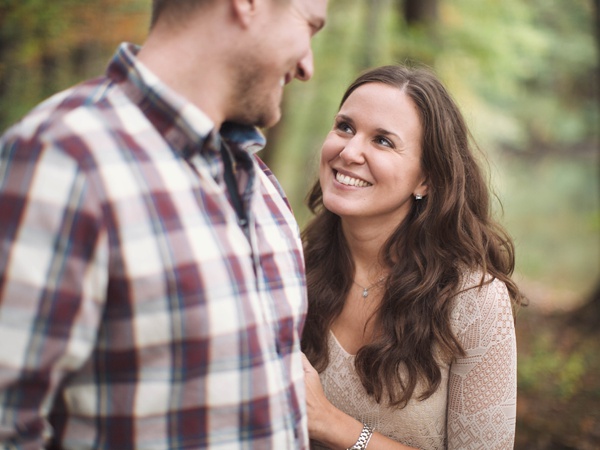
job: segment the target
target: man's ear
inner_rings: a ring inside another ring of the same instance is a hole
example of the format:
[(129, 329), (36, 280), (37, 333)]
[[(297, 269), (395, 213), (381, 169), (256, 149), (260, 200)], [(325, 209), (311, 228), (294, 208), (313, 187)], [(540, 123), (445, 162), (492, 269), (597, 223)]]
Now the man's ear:
[[(232, 12), (235, 18), (244, 28), (248, 27), (256, 13), (257, 8), (259, 0), (230, 0), (231, 4)], [(222, 0), (215, 0), (220, 1)]]

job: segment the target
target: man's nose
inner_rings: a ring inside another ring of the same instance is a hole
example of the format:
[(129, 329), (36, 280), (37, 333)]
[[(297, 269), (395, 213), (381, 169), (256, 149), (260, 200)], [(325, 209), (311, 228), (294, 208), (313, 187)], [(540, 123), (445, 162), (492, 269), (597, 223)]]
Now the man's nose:
[(314, 66), (313, 53), (311, 48), (307, 55), (299, 61), (298, 65), (297, 65), (295, 77), (302, 81), (308, 81), (313, 76), (314, 72)]

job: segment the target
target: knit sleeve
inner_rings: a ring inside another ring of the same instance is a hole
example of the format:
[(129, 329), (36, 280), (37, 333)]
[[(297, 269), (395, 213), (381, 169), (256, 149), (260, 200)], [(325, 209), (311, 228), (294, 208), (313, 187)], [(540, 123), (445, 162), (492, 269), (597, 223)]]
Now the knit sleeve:
[[(505, 284), (497, 279), (480, 288), (476, 287), (467, 290), (459, 295), (451, 319), (457, 337), (466, 353), (465, 357), (459, 357), (451, 364), (449, 381), (447, 423), (448, 449), (473, 449), (478, 448), (501, 449), (512, 449), (514, 444), (516, 409), (516, 366), (517, 360), (515, 331), (510, 299)], [(477, 284), (478, 274), (471, 274), (464, 285), (471, 286)]]

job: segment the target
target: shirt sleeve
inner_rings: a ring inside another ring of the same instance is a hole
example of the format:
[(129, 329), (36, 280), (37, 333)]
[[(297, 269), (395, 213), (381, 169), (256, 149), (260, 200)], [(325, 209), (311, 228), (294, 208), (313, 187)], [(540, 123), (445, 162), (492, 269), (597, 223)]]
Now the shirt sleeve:
[(108, 276), (108, 247), (105, 229), (102, 225), (100, 203), (79, 164), (62, 149), (27, 138), (0, 141), (0, 262), (0, 447), (40, 448), (51, 431), (46, 420), (58, 387), (67, 374), (78, 369), (90, 355), (96, 337), (103, 306)]
[[(512, 449), (514, 445), (516, 410), (516, 367), (517, 361), (514, 323), (509, 295), (504, 283), (496, 279), (482, 287), (471, 288), (460, 294), (451, 319), (457, 336), (466, 353), (464, 357), (457, 358), (451, 365), (449, 383), (447, 425), (448, 449), (472, 449), (479, 448)], [(471, 275), (470, 285), (477, 283), (477, 275)]]

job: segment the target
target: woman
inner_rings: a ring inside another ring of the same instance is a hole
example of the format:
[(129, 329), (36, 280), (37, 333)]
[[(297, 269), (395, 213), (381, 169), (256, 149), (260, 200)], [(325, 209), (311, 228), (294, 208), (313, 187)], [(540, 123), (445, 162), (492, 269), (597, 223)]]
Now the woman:
[(345, 92), (333, 128), (323, 143), (318, 180), (307, 198), (315, 217), (303, 232), (308, 281), (309, 311), (303, 336), (310, 436), (315, 448), (424, 449), (459, 448), (513, 448), (516, 402), (516, 352), (513, 309), (521, 303), (520, 291), (510, 277), (514, 266), (513, 242), (491, 216), (489, 191), (475, 155), (470, 135), (460, 111), (438, 79), (427, 70), (385, 65), (362, 74)]

